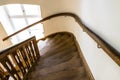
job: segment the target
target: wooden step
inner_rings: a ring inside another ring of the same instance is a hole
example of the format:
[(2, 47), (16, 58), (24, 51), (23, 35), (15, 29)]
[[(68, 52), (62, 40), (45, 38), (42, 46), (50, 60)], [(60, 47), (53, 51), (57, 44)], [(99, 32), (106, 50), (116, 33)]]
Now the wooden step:
[(58, 39), (50, 46), (54, 46), (52, 45), (57, 44), (61, 42), (62, 40), (62, 42), (67, 39), (71, 37), (72, 36), (70, 36), (66, 34), (64, 35), (60, 35), (62, 36), (58, 38), (60, 39)]
[[(54, 47), (59, 47), (65, 44), (66, 42), (66, 45), (68, 41), (69, 42), (73, 40), (70, 40), (70, 36), (68, 39), (68, 35), (66, 35), (60, 38), (56, 41), (52, 43), (51, 41), (51, 44), (46, 44), (46, 45), (42, 50), (42, 52), (49, 51), (48, 49), (54, 49), (56, 48)], [(54, 48), (52, 48), (53, 46)], [(58, 46), (58, 44), (59, 44), (59, 45)]]
[[(84, 68), (81, 62), (80, 61), (79, 57), (77, 55), (76, 57), (76, 53), (72, 58), (67, 60), (68, 61), (59, 61), (61, 62), (54, 64), (56, 63), (52, 64), (48, 63), (49, 65), (48, 67), (47, 63), (45, 66), (44, 64), (37, 66), (34, 68), (34, 72), (38, 71), (39, 72), (45, 74), (43, 73), (49, 74), (47, 73), (57, 72), (63, 70), (76, 69), (74, 68), (83, 67)], [(46, 65), (47, 65), (47, 66), (46, 67)], [(72, 65), (74, 66), (71, 66)], [(41, 66), (42, 66), (42, 67), (41, 68)]]
[(48, 40), (44, 40), (46, 44), (42, 50), (40, 52), (43, 54), (38, 62), (33, 67), (28, 75), (27, 79), (25, 80), (90, 80), (90, 78), (89, 78), (87, 73), (86, 68), (83, 63), (82, 59), (80, 57), (79, 52), (75, 44), (74, 38), (73, 35), (65, 33), (58, 33), (47, 37), (46, 39)]
[(75, 46), (73, 44), (75, 43), (70, 43), (70, 44), (63, 46), (65, 47), (52, 49), (51, 50), (45, 53), (46, 54), (42, 56), (45, 57), (57, 54), (64, 53), (70, 53), (68, 52), (77, 50)]
[(45, 42), (49, 45), (50, 45), (54, 42), (58, 40), (61, 36), (60, 34), (58, 34), (54, 36), (53, 35), (52, 40), (50, 36), (49, 38), (48, 36), (49, 40)]
[(45, 75), (38, 74), (34, 75), (30, 75), (28, 79), (29, 80), (75, 80), (76, 76), (78, 78), (79, 76), (79, 79), (77, 80), (84, 80), (82, 78), (86, 77), (86, 75), (84, 73), (84, 69), (80, 67), (80, 68), (69, 70), (64, 70), (53, 73), (52, 73)]
[[(45, 54), (45, 55), (53, 53), (56, 53), (62, 51), (66, 49), (68, 49), (73, 46), (74, 46), (74, 43), (70, 38), (69, 42), (65, 42), (61, 43), (60, 44), (53, 47), (46, 48), (46, 50), (43, 50), (40, 52)], [(67, 39), (67, 41), (68, 41), (68, 40)], [(68, 43), (69, 43), (69, 44), (68, 45)]]
[[(40, 66), (44, 68), (44, 67), (48, 67), (56, 65), (67, 61), (73, 58), (74, 57), (78, 57), (77, 53), (78, 55), (78, 53), (75, 52), (73, 55), (64, 56), (61, 58), (55, 58), (49, 59), (51, 58), (46, 58), (40, 61), (41, 65)], [(39, 64), (39, 63), (38, 62), (38, 64)]]

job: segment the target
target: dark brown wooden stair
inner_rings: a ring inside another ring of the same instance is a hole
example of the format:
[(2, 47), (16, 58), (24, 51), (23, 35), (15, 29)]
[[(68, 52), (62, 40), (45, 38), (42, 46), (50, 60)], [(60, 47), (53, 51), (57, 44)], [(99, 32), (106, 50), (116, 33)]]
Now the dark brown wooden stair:
[(41, 50), (40, 49), (41, 54), (43, 54), (39, 60), (28, 74), (28, 78), (27, 76), (26, 80), (91, 80), (87, 73), (86, 68), (83, 63), (83, 60), (81, 59), (77, 48), (75, 42), (73, 35), (66, 33), (56, 33), (56, 34), (48, 36), (47, 38), (46, 36), (46, 40), (44, 40), (46, 43), (45, 47)]

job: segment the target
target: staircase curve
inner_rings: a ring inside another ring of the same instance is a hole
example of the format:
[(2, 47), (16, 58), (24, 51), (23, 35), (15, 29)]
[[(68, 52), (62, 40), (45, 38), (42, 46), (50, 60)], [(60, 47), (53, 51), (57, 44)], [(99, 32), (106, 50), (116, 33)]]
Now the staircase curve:
[[(41, 49), (40, 50), (41, 57), (30, 71), (27, 76), (26, 80), (94, 80), (94, 79), (90, 71), (90, 69), (88, 72), (89, 67), (85, 65), (84, 60), (85, 59), (82, 59), (81, 53), (79, 51), (77, 47), (76, 39), (75, 38), (71, 33), (65, 32), (58, 32), (60, 33), (55, 33), (48, 36), (42, 40), (45, 43), (43, 48)], [(40, 43), (39, 41), (38, 43)]]
[[(76, 39), (72, 33), (66, 32), (58, 32), (47, 36), (38, 41), (36, 41), (35, 37), (30, 38), (24, 41), (10, 47), (2, 51), (0, 51), (0, 80), (95, 80), (80, 50)], [(43, 45), (45, 46), (39, 49), (38, 48), (37, 43)], [(44, 41), (44, 45), (43, 43)]]
[(85, 32), (98, 44), (98, 48), (100, 48), (104, 50), (120, 67), (120, 52), (111, 45), (97, 34), (86, 26), (82, 21), (80, 17), (79, 19), (79, 16), (73, 13), (67, 12), (62, 12), (64, 13), (59, 13), (51, 15), (42, 19), (42, 20), (36, 22), (20, 30), (4, 38), (3, 41), (4, 41), (17, 34), (31, 27), (32, 27), (37, 24), (48, 20), (52, 18), (63, 16), (69, 16), (74, 18), (75, 20), (83, 30)]
[[(38, 65), (39, 67), (37, 68), (35, 67), (31, 69), (34, 69), (30, 71), (32, 72), (27, 74), (32, 78), (25, 77), (28, 79), (34, 79), (38, 77), (41, 76), (40, 80), (48, 80), (46, 79), (51, 80), (49, 79), (54, 80), (60, 80), (58, 79), (67, 80), (67, 79), (76, 80), (82, 78), (84, 78), (88, 80), (91, 79), (89, 80), (94, 80), (94, 79), (89, 69), (88, 65), (86, 65), (85, 60), (82, 55), (79, 55), (83, 57), (79, 60), (75, 60), (75, 62), (78, 61), (82, 61), (78, 63), (77, 63), (79, 67), (73, 66), (77, 68), (76, 69), (71, 67), (70, 69), (68, 66), (65, 65), (69, 65), (69, 60), (70, 60), (70, 65), (74, 65), (71, 63), (73, 59), (74, 62), (74, 56), (71, 56), (71, 59), (70, 56), (69, 55), (69, 59), (68, 59), (67, 60), (68, 56), (65, 54), (70, 52), (70, 55), (72, 54), (76, 54), (76, 51), (79, 46), (76, 46), (76, 48), (76, 50), (75, 49), (74, 51), (74, 47), (69, 47), (69, 46), (66, 48), (67, 44), (65, 44), (65, 46), (63, 45), (60, 49), (59, 45), (60, 47), (63, 43), (64, 44), (64, 41), (66, 42), (68, 39), (68, 41), (72, 39), (67, 38), (69, 39), (66, 38), (66, 39), (67, 40), (62, 40), (63, 42), (56, 46), (54, 46), (54, 48), (49, 46), (49, 45), (44, 47), (47, 48), (42, 50), (41, 49), (43, 56), (44, 57), (39, 59), (42, 61), (44, 62), (42, 62)], [(65, 12), (66, 13), (62, 13), (54, 14), (43, 19), (24, 28), (10, 35), (3, 39), (4, 40), (6, 40), (11, 37), (31, 27), (39, 23), (43, 22), (52, 18), (58, 17), (61, 16), (69, 16), (74, 18), (75, 20), (83, 30), (85, 32), (94, 40), (95, 40), (98, 45), (98, 48), (100, 48), (104, 50), (120, 67), (120, 52), (118, 51), (113, 47), (108, 42), (103, 39), (98, 35), (87, 27), (77, 15), (73, 13)], [(53, 43), (51, 38), (50, 41), (49, 44), (51, 44), (52, 42), (53, 46), (55, 42), (56, 44), (56, 41), (54, 42)], [(81, 71), (82, 73), (83, 77), (77, 76), (78, 73), (79, 75)], [(83, 67), (79, 69), (79, 68), (81, 64), (80, 65), (78, 64), (82, 62), (83, 63), (82, 66)], [(37, 73), (35, 74), (38, 76), (31, 76), (35, 73), (33, 72), (31, 71), (36, 71)], [(48, 39), (48, 41), (50, 40), (46, 37), (49, 37), (50, 38), (49, 36), (45, 37), (44, 39), (40, 39), (40, 40), (44, 40)], [(65, 69), (65, 74), (71, 73), (70, 75), (72, 76), (64, 75), (64, 71)], [(62, 55), (64, 54), (66, 58), (64, 58), (62, 59), (61, 55)], [(72, 46), (74, 46), (76, 45), (71, 44), (73, 42), (69, 42)], [(59, 56), (55, 54), (53, 53), (60, 53)], [(55, 65), (54, 70), (51, 69), (53, 69), (52, 66)], [(75, 72), (75, 74), (71, 74), (73, 69), (73, 73)], [(65, 62), (64, 63), (64, 59), (67, 59)], [(41, 71), (36, 70), (39, 68), (40, 70)], [(61, 77), (58, 76), (57, 78), (57, 75), (60, 75)], [(61, 33), (60, 35), (56, 35), (60, 37)], [(50, 62), (50, 58), (51, 60), (53, 62)], [(56, 65), (60, 65), (61, 67), (60, 67)], [(61, 51), (59, 52), (57, 52), (57, 51), (58, 48), (58, 51)], [(55, 37), (54, 35), (53, 39), (54, 41), (54, 37)], [(50, 52), (46, 52), (48, 51), (50, 50)], [(52, 55), (54, 54), (54, 56), (50, 56)], [(63, 68), (62, 66), (63, 64), (64, 66)], [(41, 74), (39, 76), (37, 74)], [(47, 68), (50, 67), (50, 69)], [(48, 72), (45, 71), (48, 70)], [(52, 75), (53, 73), (54, 75), (54, 76)], [(58, 58), (60, 57), (61, 59)], [(60, 59), (58, 60), (55, 59)], [(65, 49), (63, 49), (64, 47)], [(70, 70), (71, 72), (69, 72)], [(54, 77), (55, 75), (56, 77)], [(57, 62), (54, 62), (55, 61)], [(41, 67), (42, 66), (44, 67)], [(62, 73), (59, 73), (60, 72)], [(50, 77), (51, 76), (53, 77)], [(75, 79), (76, 78), (78, 79)]]

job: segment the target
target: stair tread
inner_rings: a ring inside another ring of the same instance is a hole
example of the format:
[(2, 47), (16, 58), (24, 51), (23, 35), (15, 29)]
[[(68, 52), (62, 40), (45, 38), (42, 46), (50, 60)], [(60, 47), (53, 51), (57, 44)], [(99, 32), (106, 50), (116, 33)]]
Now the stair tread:
[(45, 57), (53, 56), (60, 55), (70, 53), (74, 52), (75, 50), (76, 52), (76, 47), (71, 45), (71, 46), (66, 47), (59, 49), (52, 50), (48, 52), (44, 55), (42, 56)]
[[(58, 71), (59, 72), (51, 73), (46, 75), (42, 75), (42, 74), (40, 74), (38, 75), (38, 73), (36, 73), (36, 75), (30, 75), (30, 77), (29, 77), (31, 80), (32, 78), (35, 80), (36, 77), (38, 80), (58, 80), (58, 79), (61, 79), (61, 80), (66, 79), (67, 80), (68, 78), (71, 79), (71, 77), (74, 77), (75, 78), (76, 76), (79, 76), (81, 78), (85, 77), (87, 75), (83, 74), (84, 73), (84, 69), (81, 68), (71, 69), (71, 70), (62, 70), (62, 71)], [(35, 74), (35, 73), (34, 73)], [(67, 79), (66, 78), (67, 78)]]
[(54, 42), (58, 39), (60, 39), (58, 38), (62, 36), (59, 34), (58, 34), (53, 37), (51, 38), (53, 39), (49, 38), (46, 42), (48, 45)]
[(70, 44), (66, 43), (62, 44), (62, 43), (58, 45), (60, 46), (57, 45), (53, 48), (48, 47), (50, 48), (46, 48), (46, 50), (41, 50), (41, 54), (42, 53), (46, 55), (53, 53), (56, 53), (62, 51), (66, 49), (70, 49), (69, 48), (75, 45), (72, 45), (75, 43), (73, 42), (68, 43)]
[[(63, 46), (63, 45), (68, 45), (68, 41), (70, 43), (70, 42), (72, 43), (73, 42), (73, 39), (70, 37), (71, 38), (63, 39), (63, 37), (62, 38), (61, 37), (58, 39), (60, 41), (56, 43), (56, 42), (51, 42), (51, 44), (46, 44), (46, 46), (42, 49), (42, 52), (46, 52), (46, 51), (49, 51), (49, 49), (52, 49), (52, 50), (56, 48), (60, 48), (61, 46)], [(54, 48), (51, 48), (51, 47), (54, 47)], [(51, 45), (51, 44), (53, 44)], [(65, 37), (65, 36), (64, 36)], [(58, 45), (59, 44), (59, 45)]]
[(40, 59), (32, 69), (30, 73), (28, 75), (27, 80), (89, 80), (89, 76), (88, 78), (87, 73), (82, 61), (79, 55), (79, 53), (75, 44), (73, 36), (69, 34), (63, 33), (61, 34), (55, 34), (52, 36), (48, 36), (47, 40), (45, 40), (46, 44), (42, 50), (41, 51), (42, 54), (43, 54)]
[(68, 36), (70, 35), (64, 35), (60, 37), (59, 36), (59, 40), (58, 38), (54, 43), (54, 44), (49, 45), (52, 46), (56, 44), (58, 44), (63, 41), (71, 37)]
[[(62, 65), (60, 64), (64, 65), (63, 64), (65, 65), (68, 64), (67, 66), (69, 67), (70, 66), (68, 63), (72, 64), (73, 62), (76, 63), (78, 63), (73, 66), (74, 67), (76, 65), (82, 65), (80, 61), (80, 59), (78, 55), (76, 55), (77, 53), (76, 51), (74, 54), (69, 56), (63, 57), (58, 59), (58, 58), (47, 59), (46, 61), (46, 59), (40, 60), (40, 61), (37, 66), (38, 66), (39, 69), (44, 68), (48, 67), (46, 68), (55, 67), (57, 65)], [(77, 62), (77, 60), (78, 60), (78, 61)], [(59, 67), (60, 66), (58, 66), (58, 67)]]

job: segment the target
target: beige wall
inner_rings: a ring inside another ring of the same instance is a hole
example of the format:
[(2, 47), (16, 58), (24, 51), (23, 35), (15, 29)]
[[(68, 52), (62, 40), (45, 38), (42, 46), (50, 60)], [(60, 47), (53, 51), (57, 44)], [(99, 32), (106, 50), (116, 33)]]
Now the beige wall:
[(42, 0), (0, 0), (0, 5), (11, 4), (38, 4), (39, 5), (41, 1)]
[(0, 24), (0, 51), (6, 48), (11, 45), (12, 45), (11, 41), (9, 40), (3, 41), (2, 39), (6, 37), (7, 35), (7, 34), (2, 26), (1, 22)]

